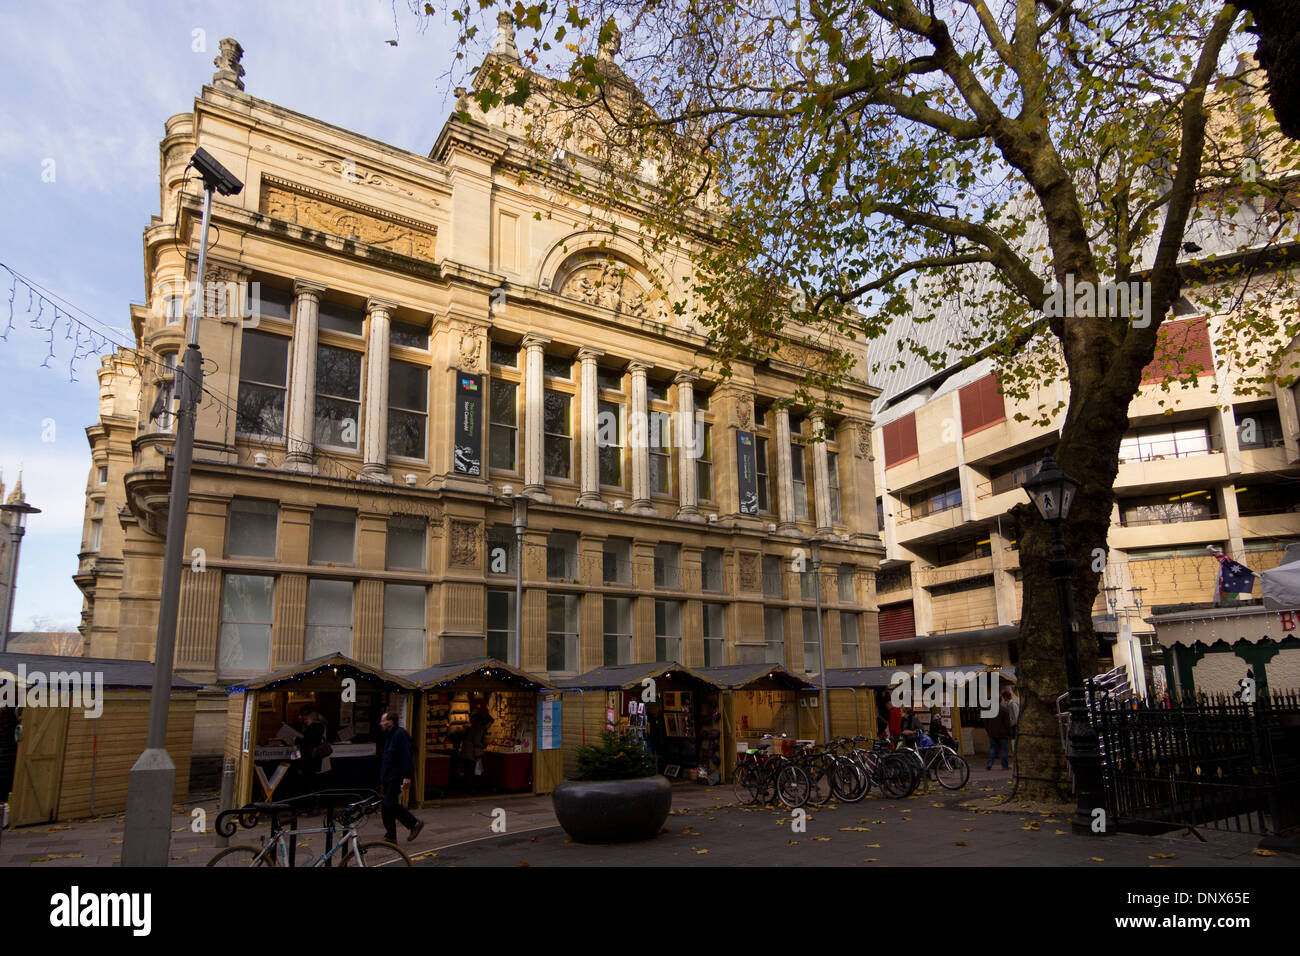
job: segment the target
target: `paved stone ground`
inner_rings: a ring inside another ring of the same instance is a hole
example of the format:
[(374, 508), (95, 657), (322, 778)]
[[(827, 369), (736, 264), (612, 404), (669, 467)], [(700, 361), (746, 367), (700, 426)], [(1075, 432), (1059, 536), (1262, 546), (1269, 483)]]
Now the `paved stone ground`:
[[(423, 866), (657, 865), (770, 866), (875, 865), (1277, 866), (1300, 866), (1300, 855), (1256, 856), (1257, 836), (1204, 831), (1207, 845), (1188, 835), (1149, 837), (1123, 835), (1097, 840), (1070, 835), (1066, 812), (1029, 812), (1012, 806), (998, 811), (964, 809), (960, 804), (983, 804), (1007, 790), (1009, 774), (975, 768), (968, 788), (957, 792), (933, 790), (897, 802), (871, 794), (862, 803), (809, 811), (805, 833), (792, 832), (790, 812), (735, 807), (731, 788), (681, 784), (674, 786), (674, 813), (667, 822), (668, 831), (652, 842), (595, 848), (571, 843), (557, 825), (549, 796), (508, 796), (442, 800), (415, 812), (427, 824), (418, 840), (409, 844), (399, 827), (401, 845)], [(0, 867), (115, 866), (120, 856), (123, 817), (114, 817), (5, 831), (0, 838)], [(215, 799), (174, 808), (171, 865), (202, 866), (220, 849), (211, 828), (216, 816)], [(194, 834), (189, 825), (196, 807), (205, 811), (210, 832)], [(382, 839), (382, 824), (376, 814), (362, 828), (363, 839)], [(506, 834), (492, 836), (493, 810), (505, 809)], [(241, 830), (231, 842), (255, 842), (268, 831), (264, 825), (253, 832)], [(300, 855), (320, 848), (319, 837), (300, 840)]]

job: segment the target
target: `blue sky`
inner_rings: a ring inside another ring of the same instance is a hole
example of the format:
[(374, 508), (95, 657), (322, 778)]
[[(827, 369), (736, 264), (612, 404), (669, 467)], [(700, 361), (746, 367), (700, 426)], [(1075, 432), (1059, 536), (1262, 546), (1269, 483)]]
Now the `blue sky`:
[[(167, 117), (190, 110), (203, 84), (210, 81), (220, 38), (233, 35), (244, 48), (247, 93), (408, 150), (427, 153), (451, 108), (452, 30), (432, 21), (422, 30), (404, 1), (360, 0), (146, 3), (102, 2), (20, 6), (8, 0), (0, 6), (5, 55), (0, 60), (0, 260), (112, 328), (129, 344), (129, 303), (143, 303), (142, 231), (159, 207), (158, 146)], [(80, 547), (90, 457), (85, 431), (97, 416), (96, 356), (78, 362), (69, 382), (69, 342), (55, 341), (56, 359), (43, 369), (47, 341), (21, 318), (27, 295), (19, 293), (13, 330), (0, 345), (0, 467), (9, 492), (21, 463), (29, 502), (44, 512), (31, 518), (22, 548), (14, 629), (76, 627), (83, 599), (71, 579)], [(0, 332), (8, 322), (8, 275), (0, 269)]]

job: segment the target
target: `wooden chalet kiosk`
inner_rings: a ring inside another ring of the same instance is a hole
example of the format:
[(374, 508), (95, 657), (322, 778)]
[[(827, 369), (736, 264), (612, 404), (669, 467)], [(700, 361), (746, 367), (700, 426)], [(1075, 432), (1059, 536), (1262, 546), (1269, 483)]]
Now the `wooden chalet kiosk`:
[(697, 671), (673, 662), (654, 662), (600, 667), (556, 685), (563, 694), (563, 775), (572, 776), (576, 771), (577, 751), (581, 746), (598, 743), (606, 730), (625, 732), (644, 739), (656, 757), (659, 771), (674, 779), (708, 779), (711, 772), (722, 775), (722, 740), (721, 687)]
[[(456, 790), (548, 793), (561, 777), (561, 755), (558, 731), (560, 698), (551, 684), (491, 657), (437, 665), (406, 676), (419, 689), (420, 699), (411, 733), (416, 746), (416, 776), (412, 787), (418, 802)], [(479, 775), (473, 774), (473, 764), (459, 757), (463, 740), (481, 703), (492, 718), (486, 734), (487, 745)]]
[[(234, 807), (315, 790), (352, 787), (371, 788), (378, 786), (382, 713), (390, 708), (398, 713), (400, 725), (409, 729), (419, 693), (412, 681), (368, 666), (335, 653), (229, 687), (225, 756), (236, 761)], [(319, 772), (308, 779), (298, 770), (296, 735), (302, 732), (300, 716), (306, 708), (316, 711), (326, 724), (326, 737), (333, 751)], [(418, 737), (412, 732), (418, 772), (420, 750)]]
[(738, 754), (764, 743), (763, 736), (771, 733), (772, 752), (790, 751), (797, 739), (815, 739), (817, 713), (810, 716), (809, 701), (816, 701), (816, 688), (810, 682), (791, 673), (778, 663), (754, 663), (702, 668), (696, 672), (720, 686), (722, 742), (718, 769), (722, 780), (731, 781)]
[[(11, 653), (0, 654), (0, 731), (14, 744), (11, 780), (0, 779), (0, 801), (9, 800), (9, 826), (32, 825), (118, 812), (125, 809), (129, 772), (146, 745), (154, 664), (141, 661)], [(196, 700), (199, 685), (173, 676), (169, 698), (166, 747), (176, 766), (175, 797), (181, 799), (188, 793)], [(83, 688), (88, 679), (95, 692), (102, 686), (102, 700), (88, 701)]]

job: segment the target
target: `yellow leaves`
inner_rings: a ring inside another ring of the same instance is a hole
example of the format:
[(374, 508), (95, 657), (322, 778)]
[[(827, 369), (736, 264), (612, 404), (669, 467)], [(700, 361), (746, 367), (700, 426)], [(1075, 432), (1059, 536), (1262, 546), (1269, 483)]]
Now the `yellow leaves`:
[(871, 844), (865, 845), (869, 848), (879, 848), (882, 846), (881, 845), (877, 843), (878, 844)]
[(1095, 862), (1104, 862), (1104, 858), (1096, 857), (1089, 857), (1090, 861)]
[(876, 858), (867, 858), (863, 861), (869, 863), (875, 863), (880, 861)]
[(870, 828), (858, 826), (853, 827), (844, 827), (838, 828), (842, 832), (870, 832)]
[(66, 854), (48, 854), (42, 857), (33, 858), (29, 861), (32, 863), (43, 863), (58, 859), (73, 859), (84, 858), (84, 854), (80, 853), (70, 853)]
[(962, 832), (973, 832), (973, 828), (962, 828)]
[(531, 865), (528, 861), (518, 861), (516, 865), (518, 867), (530, 867)]
[(830, 842), (831, 838), (827, 837), (813, 837), (812, 839), (817, 842)]
[(955, 845), (961, 847), (966, 847), (970, 845), (965, 841), (956, 841)]
[(798, 845), (799, 841), (793, 840), (791, 840), (787, 842), (787, 846), (794, 846)]
[(691, 851), (697, 854), (706, 854), (710, 851), (707, 849), (698, 849), (694, 847), (690, 847)]
[(45, 834), (63, 831), (74, 829), (68, 825), (56, 825), (44, 829)]
[(1159, 854), (1149, 855), (1147, 859), (1175, 859), (1177, 854), (1169, 853)]
[(1040, 825), (1038, 821), (1029, 821), (1020, 829), (1028, 831), (1036, 831), (1040, 830)]
[(1252, 851), (1257, 856), (1267, 857), (1276, 856), (1277, 854), (1273, 851), (1266, 849), (1257, 848)]

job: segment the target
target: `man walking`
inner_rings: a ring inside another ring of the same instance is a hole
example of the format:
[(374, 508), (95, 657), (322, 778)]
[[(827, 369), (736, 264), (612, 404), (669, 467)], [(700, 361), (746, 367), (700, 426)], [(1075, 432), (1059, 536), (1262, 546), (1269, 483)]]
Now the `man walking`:
[(1011, 707), (1009, 701), (1010, 694), (1005, 690), (999, 702), (999, 708), (996, 717), (985, 719), (985, 726), (989, 739), (989, 754), (986, 769), (991, 771), (995, 757), (1000, 753), (1002, 770), (1009, 770), (1009, 739), (1011, 735)]
[(425, 825), (405, 807), (398, 803), (399, 795), (409, 789), (414, 772), (413, 750), (409, 734), (397, 724), (397, 715), (390, 710), (382, 715), (381, 726), (385, 733), (380, 772), (383, 793), (382, 814), (386, 841), (395, 842), (397, 838), (395, 823), (399, 821), (408, 829), (408, 842), (414, 841)]

